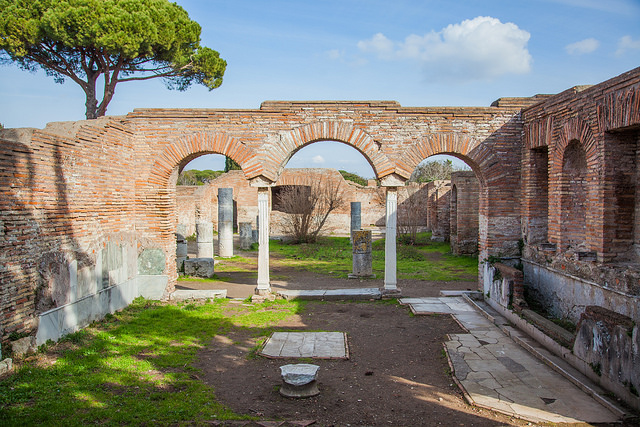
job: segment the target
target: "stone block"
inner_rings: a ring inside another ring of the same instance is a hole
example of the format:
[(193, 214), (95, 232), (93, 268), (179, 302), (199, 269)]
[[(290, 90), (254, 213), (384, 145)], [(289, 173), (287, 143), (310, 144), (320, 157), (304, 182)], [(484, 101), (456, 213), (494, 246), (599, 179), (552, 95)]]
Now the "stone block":
[(589, 364), (597, 375), (608, 377), (612, 380), (628, 385), (630, 389), (640, 390), (640, 352), (640, 337), (637, 324), (630, 318), (598, 306), (588, 306), (582, 315), (577, 327), (577, 331), (573, 349), (575, 355)]
[(282, 396), (299, 398), (304, 397), (310, 397), (319, 394), (319, 390), (317, 386), (317, 373), (320, 366), (309, 364), (288, 364), (280, 367), (281, 375), (283, 383), (279, 391)]
[(33, 353), (37, 350), (36, 342), (36, 338), (33, 336), (28, 336), (14, 341), (10, 343), (11, 347), (13, 356), (18, 358), (22, 358), (28, 354)]
[(242, 250), (249, 250), (252, 243), (252, 224), (249, 222), (240, 222), (239, 226), (240, 246)]
[(214, 273), (214, 262), (213, 258), (194, 258), (196, 259), (185, 260), (184, 265), (185, 275), (200, 277), (209, 278), (213, 277)]
[(136, 279), (137, 281), (138, 295), (147, 299), (156, 300), (162, 299), (168, 283), (168, 276), (164, 275), (139, 275)]
[(13, 362), (11, 358), (8, 358), (1, 361), (0, 362), (0, 375), (1, 375), (8, 372), (12, 370), (13, 366)]
[(147, 248), (138, 256), (138, 274), (145, 275), (159, 275), (164, 273), (166, 265), (166, 261), (164, 253), (162, 249), (154, 248)]

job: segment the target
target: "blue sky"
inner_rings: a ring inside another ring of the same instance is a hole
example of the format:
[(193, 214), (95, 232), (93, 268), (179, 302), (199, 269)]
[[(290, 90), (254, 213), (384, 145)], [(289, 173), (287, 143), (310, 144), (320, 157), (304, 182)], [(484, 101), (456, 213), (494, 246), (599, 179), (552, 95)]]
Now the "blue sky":
[[(185, 92), (168, 91), (161, 81), (125, 83), (118, 86), (107, 114), (122, 115), (136, 108), (157, 107), (236, 108), (257, 108), (264, 100), (394, 100), (405, 106), (487, 106), (501, 96), (529, 96), (539, 93), (557, 93), (578, 84), (594, 84), (640, 66), (640, 0), (465, 0), (461, 1), (359, 0), (284, 0), (256, 1), (177, 0), (202, 27), (202, 44), (217, 50), (228, 63), (222, 87), (210, 92), (202, 87), (193, 87)], [(70, 81), (60, 86), (42, 72), (29, 73), (12, 66), (1, 66), (0, 71), (0, 122), (7, 127), (43, 127), (47, 122), (77, 120), (84, 118), (84, 99), (82, 90)], [(337, 147), (313, 144), (296, 154), (288, 166), (334, 167), (368, 175), (366, 161), (358, 153), (336, 156)], [(343, 164), (332, 164), (331, 158), (343, 160)]]

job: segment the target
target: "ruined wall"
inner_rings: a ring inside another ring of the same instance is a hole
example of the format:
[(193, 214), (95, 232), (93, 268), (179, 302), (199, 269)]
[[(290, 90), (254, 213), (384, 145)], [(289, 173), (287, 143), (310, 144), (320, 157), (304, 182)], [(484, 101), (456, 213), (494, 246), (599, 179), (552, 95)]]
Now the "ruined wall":
[[(374, 180), (371, 186), (365, 187), (344, 179), (336, 169), (308, 168), (306, 169), (285, 169), (279, 178), (274, 189), (282, 186), (307, 184), (311, 181), (326, 180), (334, 180), (340, 184), (340, 190), (344, 195), (345, 204), (330, 215), (324, 229), (324, 234), (348, 234), (350, 225), (350, 202), (361, 202), (362, 227), (383, 227), (385, 223), (385, 189), (376, 185)], [(215, 230), (217, 227), (217, 188), (232, 188), (237, 208), (237, 222), (251, 222), (255, 230), (257, 211), (257, 188), (250, 186), (242, 171), (231, 171), (202, 186), (176, 186), (178, 223), (187, 225), (187, 235), (195, 234), (196, 211), (203, 219), (213, 222)], [(398, 188), (398, 223), (400, 228), (406, 224), (418, 225), (423, 228), (426, 226), (426, 190), (427, 184), (413, 184)], [(285, 214), (272, 209), (270, 219), (272, 235), (282, 235), (283, 231), (280, 225)]]
[(638, 228), (640, 186), (638, 166), (640, 142), (640, 68), (597, 85), (575, 87), (523, 110), (524, 128), (524, 142), (522, 154), (522, 225), (524, 281), (529, 298), (538, 302), (554, 317), (569, 319), (578, 325), (578, 333), (573, 344), (573, 354), (586, 366), (591, 366), (591, 377), (636, 407), (640, 407), (638, 376), (636, 367), (638, 358), (637, 325), (640, 320), (640, 259), (638, 255)]
[(450, 239), (451, 249), (453, 254), (476, 254), (478, 250), (478, 220), (479, 198), (479, 183), (473, 171), (452, 172), (451, 181), (450, 206)]
[[(136, 202), (135, 195), (135, 142), (130, 129), (118, 120), (102, 119), (90, 122), (62, 123), (50, 124), (44, 130), (24, 129), (0, 130), (0, 297), (0, 326), (4, 340), (11, 333), (33, 333), (38, 326), (40, 314), (89, 299), (94, 295), (111, 293), (111, 289), (136, 277), (139, 247), (135, 231)], [(76, 325), (54, 318), (49, 330), (73, 329)], [(92, 317), (91, 308), (83, 309), (81, 313), (76, 313), (76, 317)]]
[[(539, 104), (524, 110), (525, 126), (525, 144), (523, 150), (523, 223), (524, 259), (531, 264), (530, 284), (540, 283), (534, 271), (546, 270), (545, 275), (566, 274), (595, 285), (575, 285), (579, 288), (595, 286), (601, 288), (597, 293), (602, 295), (597, 304), (625, 315), (638, 316), (630, 303), (637, 306), (640, 293), (640, 267), (637, 249), (638, 170), (637, 165), (640, 118), (639, 105), (640, 73), (637, 69), (595, 86), (574, 88), (552, 97)], [(584, 307), (594, 300), (592, 290), (583, 297), (576, 296), (582, 291), (571, 291), (571, 302), (559, 296), (568, 292), (546, 290), (543, 295), (551, 310), (568, 315), (576, 321)], [(628, 295), (627, 303), (622, 305), (615, 294)]]
[(432, 233), (432, 240), (439, 241), (448, 241), (450, 236), (450, 216), (451, 194), (451, 182), (448, 180), (438, 180), (427, 183), (427, 193), (428, 199), (427, 203), (428, 221), (427, 219), (428, 228)]
[[(0, 135), (3, 167), (1, 172), (0, 261), (2, 327), (4, 338), (11, 332), (34, 332), (39, 314), (49, 308), (46, 326), (54, 334), (71, 330), (75, 326), (65, 322), (80, 313), (86, 322), (115, 307), (109, 301), (125, 303), (144, 289), (161, 284), (163, 294), (173, 291), (177, 279), (175, 233), (178, 222), (176, 183), (179, 170), (198, 155), (213, 153), (227, 155), (241, 165), (244, 176), (256, 186), (271, 186), (277, 181), (288, 159), (301, 147), (319, 140), (339, 141), (357, 148), (369, 161), (383, 186), (402, 187), (419, 161), (437, 153), (454, 153), (467, 160), (479, 176), (483, 190), (480, 205), (480, 253), (513, 251), (517, 245), (520, 212), (515, 203), (519, 190), (519, 151), (522, 126), (518, 105), (477, 108), (404, 108), (395, 102), (265, 102), (259, 110), (159, 109), (138, 110), (123, 117), (114, 117), (71, 124), (53, 124), (41, 131), (4, 130)], [(379, 218), (364, 219), (363, 224), (379, 222)]]

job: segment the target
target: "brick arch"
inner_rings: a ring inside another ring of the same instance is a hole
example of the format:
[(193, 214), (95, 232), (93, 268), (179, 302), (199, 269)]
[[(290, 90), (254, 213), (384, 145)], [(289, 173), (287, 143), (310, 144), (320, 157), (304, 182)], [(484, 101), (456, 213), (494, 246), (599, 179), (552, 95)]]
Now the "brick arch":
[[(590, 125), (580, 118), (574, 117), (563, 122), (552, 152), (550, 176), (549, 180), (554, 183), (554, 189), (550, 189), (549, 193), (553, 195), (549, 203), (552, 207), (549, 228), (549, 240), (554, 242), (563, 248), (569, 244), (573, 245), (579, 240), (584, 243), (590, 248), (594, 248), (596, 244), (589, 236), (593, 234), (594, 220), (595, 213), (592, 206), (587, 201), (597, 197), (597, 190), (587, 183), (597, 180), (600, 167), (598, 148), (598, 144)], [(572, 203), (578, 203), (568, 196), (572, 195), (570, 176), (565, 168), (567, 152), (570, 146), (573, 153), (577, 148), (583, 151), (586, 163), (584, 182), (579, 186), (581, 192), (585, 191), (589, 193), (581, 195), (586, 199), (580, 203), (581, 208), (573, 215), (567, 211), (572, 209)], [(575, 226), (576, 230), (570, 229), (573, 222)]]
[(564, 158), (564, 154), (570, 142), (576, 140), (580, 142), (586, 154), (588, 167), (591, 168), (597, 166), (598, 158), (598, 150), (597, 141), (589, 124), (580, 118), (575, 117), (566, 121), (561, 125), (560, 132), (553, 151), (553, 162), (554, 174), (558, 167), (561, 171)]
[(394, 165), (382, 150), (379, 144), (369, 135), (361, 129), (353, 126), (349, 123), (337, 121), (326, 121), (324, 122), (316, 122), (301, 126), (281, 134), (279, 140), (271, 153), (275, 166), (274, 176), (279, 176), (290, 158), (300, 149), (312, 143), (320, 141), (337, 141), (351, 146), (359, 151), (367, 160), (372, 167), (377, 178), (381, 178), (394, 172)]
[(164, 185), (168, 183), (171, 175), (175, 168), (187, 160), (191, 160), (202, 153), (215, 153), (229, 157), (239, 164), (248, 179), (258, 176), (263, 173), (263, 168), (256, 155), (254, 150), (235, 138), (223, 133), (199, 132), (182, 138), (168, 145), (156, 159), (152, 168), (149, 183)]
[(438, 133), (427, 135), (425, 138), (415, 143), (407, 150), (402, 155), (396, 162), (396, 173), (408, 179), (419, 163), (432, 155), (446, 154), (459, 158), (467, 163), (475, 173), (482, 187), (486, 182), (486, 172), (484, 169), (498, 163), (498, 160), (494, 153), (485, 145), (479, 145), (475, 139), (470, 136), (453, 133)]

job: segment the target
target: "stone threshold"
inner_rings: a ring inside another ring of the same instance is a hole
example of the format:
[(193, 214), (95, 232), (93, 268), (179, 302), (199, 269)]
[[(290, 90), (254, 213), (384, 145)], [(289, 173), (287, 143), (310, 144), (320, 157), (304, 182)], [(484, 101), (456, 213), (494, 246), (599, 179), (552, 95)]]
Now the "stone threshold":
[(301, 300), (322, 300), (326, 301), (343, 300), (362, 300), (381, 299), (382, 295), (381, 291), (377, 288), (357, 288), (353, 289), (314, 290), (283, 290), (277, 291), (276, 295), (288, 300), (298, 299)]
[(226, 298), (227, 294), (227, 290), (201, 290), (179, 289), (169, 294), (169, 300), (178, 301), (182, 301), (192, 299), (207, 299)]

